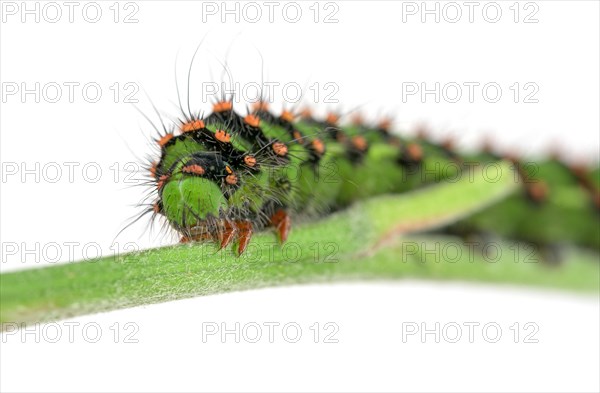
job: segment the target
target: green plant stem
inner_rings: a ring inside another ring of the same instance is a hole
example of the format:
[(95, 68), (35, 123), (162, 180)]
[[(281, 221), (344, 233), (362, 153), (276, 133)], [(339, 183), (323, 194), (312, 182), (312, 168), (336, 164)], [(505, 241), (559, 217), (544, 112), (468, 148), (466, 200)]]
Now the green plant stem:
[(577, 254), (577, 262), (561, 268), (558, 275), (550, 269), (507, 260), (491, 266), (480, 258), (476, 261), (464, 259), (452, 264), (436, 261), (429, 263), (403, 251), (403, 242), (391, 247), (385, 245), (393, 238), (438, 227), (482, 209), (514, 192), (518, 188), (508, 163), (502, 163), (503, 176), (493, 184), (479, 176), (465, 176), (456, 182), (440, 184), (402, 195), (377, 197), (354, 205), (350, 208), (321, 220), (295, 226), (284, 247), (277, 245), (272, 233), (258, 233), (245, 253), (238, 259), (231, 250), (217, 251), (213, 245), (203, 244), (177, 245), (99, 259), (0, 274), (0, 321), (3, 325), (9, 323), (28, 323), (53, 320), (91, 313), (202, 295), (270, 286), (322, 281), (381, 278), (419, 277), (474, 279), (557, 286), (572, 289), (597, 290), (598, 283), (589, 277), (598, 276), (598, 263), (588, 263), (586, 254)]

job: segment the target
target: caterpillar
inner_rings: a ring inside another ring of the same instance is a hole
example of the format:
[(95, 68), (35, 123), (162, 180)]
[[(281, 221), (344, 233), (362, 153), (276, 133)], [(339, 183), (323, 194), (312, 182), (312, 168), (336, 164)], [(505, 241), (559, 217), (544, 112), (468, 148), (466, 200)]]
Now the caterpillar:
[(474, 163), (485, 165), (504, 159), (512, 161), (521, 191), (483, 211), (446, 227), (444, 231), (463, 235), (492, 232), (501, 236), (545, 246), (567, 242), (600, 251), (600, 199), (598, 170), (567, 164), (556, 157), (530, 165), (517, 157), (499, 154), (489, 147), (472, 154), (458, 154), (450, 140), (439, 144), (422, 132), (413, 138), (403, 137), (391, 131), (391, 120), (383, 119), (376, 124), (367, 124), (358, 114), (343, 125), (338, 114), (332, 112), (322, 119), (315, 117), (310, 110), (273, 112), (265, 100), (259, 101), (243, 114), (235, 109), (232, 98), (215, 101), (208, 115), (186, 113), (169, 128), (165, 127), (156, 140), (160, 153), (148, 166), (153, 200), (144, 213), (151, 213), (153, 218), (162, 217), (180, 236), (181, 242), (213, 242), (221, 249), (231, 245), (239, 256), (244, 253), (255, 232), (272, 230), (279, 242), (285, 242), (296, 220), (319, 217), (344, 208), (358, 200), (381, 194), (404, 192), (461, 175)]

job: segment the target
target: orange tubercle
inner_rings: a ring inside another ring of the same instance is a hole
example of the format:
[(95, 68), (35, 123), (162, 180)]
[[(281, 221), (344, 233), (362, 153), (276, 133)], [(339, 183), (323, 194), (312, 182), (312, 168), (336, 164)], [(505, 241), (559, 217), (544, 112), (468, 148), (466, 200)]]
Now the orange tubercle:
[(247, 124), (253, 127), (259, 127), (260, 121), (260, 120), (257, 116), (249, 114), (250, 115), (245, 116), (244, 121)]
[(423, 152), (421, 146), (415, 143), (411, 143), (407, 145), (407, 151), (410, 158), (416, 161), (420, 161), (421, 160), (423, 156)]
[(193, 165), (189, 165), (182, 168), (182, 172), (185, 173), (199, 175), (203, 175), (205, 172), (204, 168), (202, 166), (195, 164)]
[(274, 142), (276, 143), (273, 143), (272, 147), (275, 153), (280, 156), (284, 156), (286, 155), (288, 151), (287, 147), (284, 143), (278, 142)]
[(232, 109), (232, 102), (230, 101), (219, 101), (213, 105), (213, 111), (216, 112), (222, 112), (227, 111)]
[(542, 181), (537, 181), (539, 182), (530, 183), (528, 187), (527, 186), (527, 191), (530, 197), (536, 202), (541, 202), (545, 200), (548, 194), (548, 187), (546, 183)]
[(256, 164), (256, 158), (253, 156), (248, 155), (250, 156), (244, 156), (244, 162), (247, 166), (252, 167), (254, 167)]
[(175, 136), (171, 133), (168, 133), (160, 138), (157, 142), (161, 147), (163, 147)]
[(351, 119), (352, 124), (359, 126), (363, 125), (364, 123), (364, 119), (362, 115), (358, 113), (357, 113), (352, 116), (352, 121)]
[(193, 132), (204, 128), (205, 126), (204, 122), (203, 121), (198, 119), (199, 120), (195, 120), (184, 123), (180, 126), (180, 130), (182, 133)]
[(152, 178), (156, 179), (157, 165), (158, 165), (157, 162), (153, 162), (150, 168), (150, 171)]
[(300, 111), (300, 116), (303, 118), (307, 119), (312, 117), (312, 111), (310, 109), (306, 108), (305, 108)]
[(339, 118), (336, 114), (332, 113), (328, 113), (326, 118), (326, 122), (333, 125), (337, 124)]
[(321, 140), (319, 139), (314, 139), (311, 144), (312, 144), (312, 146), (317, 153), (322, 154), (325, 152), (325, 146)]
[(225, 131), (223, 130), (217, 130), (215, 133), (215, 138), (219, 141), (223, 143), (229, 143), (231, 140), (231, 135)]
[(226, 177), (226, 183), (230, 185), (234, 185), (238, 183), (237, 182), (238, 180), (236, 175), (232, 173), (227, 176)]
[(289, 122), (293, 122), (294, 118), (294, 115), (289, 111), (285, 110), (281, 113), (280, 118), (283, 120)]
[(160, 190), (164, 187), (165, 182), (169, 179), (169, 176), (165, 175), (161, 175), (157, 184), (157, 189)]
[(361, 151), (366, 151), (368, 147), (368, 144), (365, 138), (359, 135), (356, 135), (352, 137), (352, 145), (357, 149)]
[(379, 122), (378, 126), (381, 130), (388, 131), (390, 130), (391, 126), (391, 120), (386, 118)]

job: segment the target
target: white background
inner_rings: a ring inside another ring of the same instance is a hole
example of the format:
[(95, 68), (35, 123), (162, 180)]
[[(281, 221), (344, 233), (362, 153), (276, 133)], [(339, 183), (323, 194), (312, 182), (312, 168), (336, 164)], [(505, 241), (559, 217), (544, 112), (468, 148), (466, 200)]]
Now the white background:
[[(333, 7), (320, 3), (317, 24), (313, 2), (298, 2), (302, 15), (297, 23), (286, 22), (279, 4), (270, 23), (267, 6), (258, 1), (263, 17), (256, 23), (207, 14), (202, 2), (139, 1), (116, 7), (120, 11), (115, 24), (114, 2), (98, 2), (102, 15), (97, 23), (87, 22), (82, 14), (86, 1), (76, 7), (70, 24), (67, 6), (58, 1), (63, 16), (54, 24), (55, 11), (41, 2), (39, 24), (31, 14), (22, 22), (22, 4), (13, 16), (4, 1), (0, 31), (2, 95), (0, 152), (2, 161), (1, 230), (3, 249), (1, 271), (39, 266), (56, 259), (62, 263), (121, 250), (129, 241), (144, 249), (174, 242), (172, 237), (149, 232), (147, 220), (115, 237), (136, 211), (144, 190), (125, 181), (131, 162), (136, 163), (152, 152), (153, 129), (125, 99), (124, 83), (136, 83), (138, 107), (157, 122), (143, 88), (166, 117), (176, 116), (175, 63), (185, 105), (187, 69), (194, 50), (204, 37), (191, 75), (192, 107), (196, 112), (210, 107), (201, 97), (201, 82), (220, 81), (225, 60), (239, 84), (266, 80), (283, 84), (295, 82), (302, 87), (335, 83), (339, 104), (322, 102), (327, 91), (320, 89), (316, 110), (334, 109), (345, 113), (359, 107), (370, 120), (387, 113), (394, 116), (396, 129), (410, 134), (419, 124), (427, 124), (437, 137), (454, 136), (461, 147), (470, 148), (489, 136), (501, 150), (541, 155), (555, 149), (573, 161), (597, 161), (599, 145), (599, 5), (596, 1), (570, 2), (557, 1), (478, 3), (470, 23), (468, 7), (458, 1), (463, 16), (453, 24), (456, 7), (439, 2), (439, 24), (431, 14), (421, 21), (421, 2), (335, 2)], [(3, 390), (385, 390), (600, 390), (599, 386), (598, 299), (500, 288), (407, 283), (282, 288), (214, 296), (78, 318), (71, 321), (99, 323), (105, 337), (111, 337), (113, 323), (135, 322), (139, 343), (87, 342), (81, 336), (72, 343), (36, 343), (33, 337), (8, 337), (2, 345), (1, 386)], [(202, 322), (298, 322), (308, 338), (312, 323), (337, 323), (339, 344), (313, 343), (309, 338), (293, 345), (282, 339), (256, 344), (201, 340)], [(503, 329), (503, 338), (494, 345), (478, 336), (472, 344), (465, 338), (456, 344), (401, 340), (402, 322), (432, 323), (497, 322)], [(463, 85), (463, 98), (456, 104), (428, 95), (423, 103), (419, 95), (402, 97), (403, 85), (426, 83), (430, 89), (437, 83)], [(62, 98), (55, 103), (29, 95), (7, 95), (8, 85), (33, 88), (37, 81), (42, 86), (63, 85)], [(537, 344), (514, 343), (509, 325), (534, 321), (539, 327)], [(91, 82), (100, 85), (103, 96), (94, 104), (82, 96), (81, 86)], [(495, 82), (503, 89), (497, 103), (486, 102), (480, 87)], [(535, 83), (537, 103), (525, 103), (524, 83)], [(81, 171), (85, 165), (102, 168), (97, 182), (86, 181), (96, 173)], [(471, 104), (465, 82), (479, 83)], [(74, 102), (69, 102), (67, 82), (76, 82)], [(496, 7), (503, 11), (498, 22), (490, 23)], [(334, 10), (337, 23), (324, 23), (324, 18)], [(314, 91), (305, 89), (305, 103), (314, 101)], [(517, 104), (511, 86), (521, 85)], [(133, 11), (137, 24), (122, 21)], [(117, 104), (111, 86), (121, 86)], [(6, 243), (16, 247), (16, 254), (6, 252)], [(22, 170), (37, 168), (37, 174), (24, 175)], [(282, 102), (281, 89), (272, 99)], [(76, 165), (71, 180), (68, 165)]]

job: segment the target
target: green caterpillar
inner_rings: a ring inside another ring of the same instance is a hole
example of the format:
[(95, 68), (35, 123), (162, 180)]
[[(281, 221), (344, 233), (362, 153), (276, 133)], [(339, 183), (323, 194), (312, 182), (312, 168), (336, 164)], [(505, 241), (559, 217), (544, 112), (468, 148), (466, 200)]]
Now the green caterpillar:
[[(161, 157), (149, 167), (156, 199), (148, 211), (165, 218), (173, 229), (180, 233), (182, 242), (212, 241), (222, 248), (234, 243), (238, 254), (244, 253), (254, 232), (273, 229), (280, 242), (285, 242), (296, 217), (318, 217), (343, 208), (358, 200), (380, 194), (404, 192), (430, 183), (454, 178), (468, 171), (469, 163), (490, 164), (502, 158), (488, 151), (469, 156), (457, 154), (450, 144), (437, 144), (422, 136), (409, 141), (391, 133), (389, 120), (369, 127), (357, 117), (350, 125), (340, 126), (338, 116), (330, 113), (325, 120), (316, 120), (307, 110), (297, 115), (285, 110), (278, 115), (271, 112), (265, 102), (260, 102), (244, 117), (234, 110), (232, 101), (223, 100), (214, 104), (212, 113), (204, 117), (185, 115), (179, 122), (177, 131), (167, 131), (157, 140)], [(539, 163), (537, 174), (528, 174), (524, 164), (513, 158), (517, 180), (522, 184), (522, 191), (486, 210), (449, 227), (448, 231), (466, 233), (491, 231), (503, 236), (541, 244), (568, 242), (600, 250), (600, 229), (598, 213), (600, 209), (598, 170), (592, 171), (569, 167), (557, 160)]]

